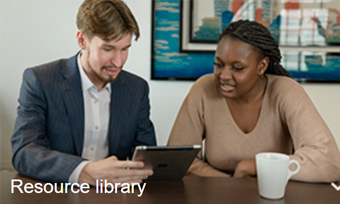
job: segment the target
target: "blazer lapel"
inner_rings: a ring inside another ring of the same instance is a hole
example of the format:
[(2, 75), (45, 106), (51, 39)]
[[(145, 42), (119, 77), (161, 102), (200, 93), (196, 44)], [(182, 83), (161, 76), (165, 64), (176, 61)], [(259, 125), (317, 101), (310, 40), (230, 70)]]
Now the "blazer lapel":
[(109, 133), (109, 155), (116, 155), (120, 152), (118, 152), (119, 144), (121, 138), (122, 128), (121, 123), (124, 118), (124, 110), (126, 110), (126, 106), (128, 105), (125, 99), (127, 98), (127, 91), (125, 90), (124, 83), (124, 78), (123, 73), (120, 73), (119, 77), (118, 77), (117, 81), (111, 84), (111, 99), (110, 112)]
[(78, 54), (69, 59), (66, 64), (61, 70), (61, 74), (64, 76), (65, 80), (59, 83), (58, 85), (61, 91), (68, 115), (72, 131), (72, 134), (76, 151), (78, 156), (81, 156), (83, 147), (84, 139), (84, 105), (82, 89), (80, 76), (79, 69), (77, 63), (77, 58)]

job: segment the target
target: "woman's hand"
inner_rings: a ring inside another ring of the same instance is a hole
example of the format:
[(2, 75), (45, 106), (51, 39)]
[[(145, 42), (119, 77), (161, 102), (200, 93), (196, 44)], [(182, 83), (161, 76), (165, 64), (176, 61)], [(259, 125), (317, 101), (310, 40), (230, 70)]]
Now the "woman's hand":
[(255, 176), (257, 172), (256, 171), (256, 164), (255, 159), (244, 159), (246, 160), (241, 160), (238, 164), (235, 169), (234, 176), (234, 177), (239, 178), (244, 178), (248, 177)]

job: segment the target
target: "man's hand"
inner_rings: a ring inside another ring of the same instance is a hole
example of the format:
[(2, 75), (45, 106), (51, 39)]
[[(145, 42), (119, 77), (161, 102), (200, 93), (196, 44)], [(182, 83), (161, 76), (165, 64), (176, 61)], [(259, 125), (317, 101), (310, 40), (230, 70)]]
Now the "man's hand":
[(95, 162), (91, 162), (86, 165), (80, 173), (78, 181), (81, 183), (88, 183), (91, 185), (95, 185), (96, 179), (107, 179), (108, 182), (113, 183), (141, 183), (143, 178), (145, 179), (153, 174), (153, 170), (146, 170), (138, 169), (144, 166), (144, 162), (130, 161), (120, 161), (114, 156)]
[(245, 160), (241, 160), (238, 164), (235, 169), (234, 176), (234, 177), (238, 178), (242, 178), (254, 176), (257, 174), (256, 169), (256, 164), (255, 159), (247, 159)]

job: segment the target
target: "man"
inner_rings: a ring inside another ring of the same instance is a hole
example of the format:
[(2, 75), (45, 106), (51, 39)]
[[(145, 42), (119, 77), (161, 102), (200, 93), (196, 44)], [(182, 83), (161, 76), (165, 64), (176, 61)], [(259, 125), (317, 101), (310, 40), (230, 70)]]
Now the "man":
[(145, 165), (141, 162), (126, 161), (132, 154), (137, 145), (156, 145), (155, 135), (153, 125), (149, 118), (150, 110), (148, 94), (149, 90), (147, 83), (142, 79), (121, 69), (127, 58), (133, 34), (138, 40), (139, 34), (139, 28), (133, 15), (127, 6), (120, 0), (85, 0), (79, 9), (77, 17), (77, 42), (82, 51), (68, 59), (60, 60), (25, 70), (19, 100), (18, 115), (16, 121), (13, 135), (11, 139), (13, 152), (12, 164), (18, 172), (37, 179), (53, 182), (80, 182), (95, 185), (95, 179), (107, 179), (110, 183), (139, 182), (153, 174), (152, 170), (145, 170), (139, 169)]

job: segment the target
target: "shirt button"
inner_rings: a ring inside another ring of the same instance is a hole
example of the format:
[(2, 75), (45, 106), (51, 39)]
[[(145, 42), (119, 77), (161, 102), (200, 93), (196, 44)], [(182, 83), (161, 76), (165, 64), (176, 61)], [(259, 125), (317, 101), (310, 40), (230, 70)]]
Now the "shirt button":
[(94, 147), (89, 148), (93, 151), (94, 149)]
[(98, 128), (98, 126), (95, 126), (96, 131)]
[(93, 104), (94, 103), (95, 105), (98, 101), (99, 100), (94, 100)]

